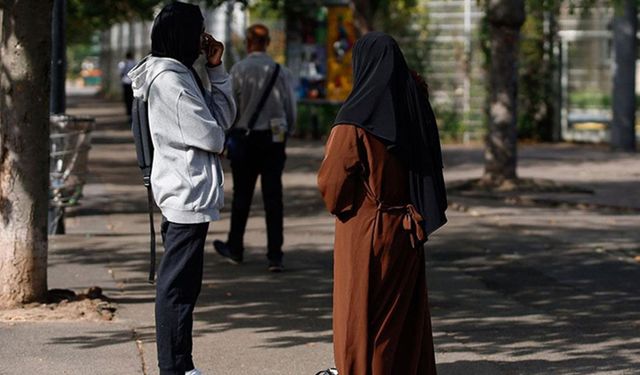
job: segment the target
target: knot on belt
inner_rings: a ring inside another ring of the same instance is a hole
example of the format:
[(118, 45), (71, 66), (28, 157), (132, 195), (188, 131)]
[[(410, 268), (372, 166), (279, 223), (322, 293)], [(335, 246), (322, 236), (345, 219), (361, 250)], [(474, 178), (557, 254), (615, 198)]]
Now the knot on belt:
[(422, 223), (424, 219), (413, 204), (410, 204), (402, 206), (389, 206), (379, 201), (376, 208), (380, 212), (398, 212), (403, 214), (403, 229), (409, 233), (412, 247), (415, 248), (422, 244), (426, 241), (426, 235)]

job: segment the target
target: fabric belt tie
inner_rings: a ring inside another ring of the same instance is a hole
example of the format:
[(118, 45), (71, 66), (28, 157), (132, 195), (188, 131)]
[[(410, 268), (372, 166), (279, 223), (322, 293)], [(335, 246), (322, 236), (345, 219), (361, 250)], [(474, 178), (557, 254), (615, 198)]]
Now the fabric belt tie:
[(426, 242), (426, 236), (422, 224), (424, 220), (422, 216), (413, 204), (409, 204), (404, 206), (389, 206), (379, 201), (376, 208), (380, 212), (403, 212), (403, 229), (409, 233), (412, 247), (416, 248), (420, 245)]

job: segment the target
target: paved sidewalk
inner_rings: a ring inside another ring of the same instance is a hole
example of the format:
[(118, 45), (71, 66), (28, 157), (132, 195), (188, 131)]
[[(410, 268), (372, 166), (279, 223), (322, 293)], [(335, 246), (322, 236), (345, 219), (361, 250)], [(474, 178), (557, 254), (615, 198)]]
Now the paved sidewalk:
[[(491, 375), (514, 374), (635, 374), (640, 366), (640, 295), (638, 291), (640, 242), (640, 163), (637, 155), (613, 154), (594, 146), (525, 146), (521, 152), (520, 174), (524, 177), (546, 178), (592, 190), (594, 194), (534, 195), (535, 199), (559, 204), (512, 204), (501, 200), (453, 196), (448, 225), (434, 236), (428, 247), (429, 258), (427, 264), (439, 374)], [(153, 322), (153, 287), (146, 283), (148, 234), (145, 191), (140, 182), (131, 137), (119, 105), (85, 97), (71, 98), (71, 113), (93, 115), (99, 119), (91, 153), (91, 177), (81, 206), (69, 212), (66, 235), (51, 238), (49, 287), (81, 290), (97, 284), (119, 305), (115, 321), (103, 323), (59, 322), (0, 324), (0, 374), (157, 374)], [(331, 335), (332, 242), (333, 222), (324, 210), (315, 187), (315, 173), (322, 157), (322, 143), (295, 140), (290, 147), (286, 175), (286, 272), (277, 276), (266, 272), (264, 216), (259, 196), (254, 202), (254, 214), (248, 225), (246, 264), (234, 267), (222, 262), (207, 245), (204, 286), (196, 313), (195, 361), (205, 374), (246, 375), (310, 375), (332, 364)], [(482, 167), (482, 153), (478, 147), (446, 146), (445, 150), (446, 176), (449, 181), (478, 177)], [(228, 210), (221, 221), (210, 226), (209, 240), (225, 237), (229, 223)]]

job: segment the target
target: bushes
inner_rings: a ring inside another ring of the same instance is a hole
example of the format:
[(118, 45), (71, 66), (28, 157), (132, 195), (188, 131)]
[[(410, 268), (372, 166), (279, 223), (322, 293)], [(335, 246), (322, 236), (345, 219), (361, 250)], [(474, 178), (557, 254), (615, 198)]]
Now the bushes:
[[(296, 136), (303, 138), (314, 137), (314, 135), (321, 136), (328, 134), (339, 109), (341, 105), (326, 103), (319, 104), (303, 102), (298, 104), (298, 119), (296, 127)], [(313, 133), (317, 131), (317, 135)]]

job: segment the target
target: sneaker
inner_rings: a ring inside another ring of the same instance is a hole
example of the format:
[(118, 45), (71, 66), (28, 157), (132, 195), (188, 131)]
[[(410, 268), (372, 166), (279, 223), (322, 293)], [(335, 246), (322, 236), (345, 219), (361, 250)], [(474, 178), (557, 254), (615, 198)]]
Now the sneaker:
[(271, 260), (270, 260), (268, 265), (268, 269), (270, 272), (277, 273), (283, 272), (284, 270), (283, 262), (280, 260), (275, 261)]
[(232, 249), (224, 242), (216, 239), (213, 243), (214, 248), (218, 254), (225, 258), (228, 262), (235, 265), (240, 265), (243, 261), (242, 256), (238, 256), (232, 253)]
[(331, 369), (324, 370), (317, 373), (316, 375), (338, 375), (338, 372), (336, 368), (329, 368)]
[(195, 369), (185, 372), (185, 375), (202, 375), (201, 371), (197, 369)]

